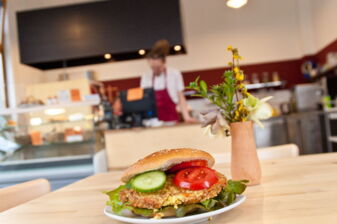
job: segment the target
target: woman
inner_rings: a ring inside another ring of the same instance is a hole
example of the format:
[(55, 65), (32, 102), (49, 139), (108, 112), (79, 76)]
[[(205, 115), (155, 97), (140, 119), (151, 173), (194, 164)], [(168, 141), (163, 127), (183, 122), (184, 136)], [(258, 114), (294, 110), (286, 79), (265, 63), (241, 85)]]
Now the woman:
[(141, 79), (141, 88), (154, 88), (156, 97), (157, 111), (158, 119), (167, 122), (176, 122), (180, 119), (176, 110), (176, 105), (179, 105), (181, 111), (185, 122), (194, 122), (195, 120), (190, 117), (187, 106), (186, 99), (183, 93), (184, 88), (184, 84), (181, 72), (175, 69), (166, 66), (166, 57), (169, 52), (169, 43), (165, 40), (161, 40), (156, 42), (153, 48), (147, 56), (149, 65), (151, 70), (143, 75)]

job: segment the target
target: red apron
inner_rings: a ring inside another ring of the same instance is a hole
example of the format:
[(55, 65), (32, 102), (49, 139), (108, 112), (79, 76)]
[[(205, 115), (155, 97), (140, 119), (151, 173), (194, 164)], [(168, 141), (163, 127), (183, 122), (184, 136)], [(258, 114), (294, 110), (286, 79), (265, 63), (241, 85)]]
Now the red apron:
[[(172, 100), (167, 90), (167, 76), (165, 71), (165, 89), (161, 90), (155, 90), (155, 94), (157, 110), (157, 115), (159, 120), (170, 122), (168, 121), (178, 121), (179, 119), (178, 113), (177, 113), (176, 109), (176, 105)], [(152, 84), (152, 85), (154, 89), (154, 85), (155, 75), (153, 75)]]

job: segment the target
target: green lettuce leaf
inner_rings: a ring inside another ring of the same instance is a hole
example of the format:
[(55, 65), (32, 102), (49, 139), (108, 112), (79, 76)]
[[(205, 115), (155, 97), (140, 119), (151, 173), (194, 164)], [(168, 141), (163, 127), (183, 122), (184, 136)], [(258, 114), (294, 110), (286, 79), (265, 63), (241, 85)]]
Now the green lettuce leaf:
[(228, 205), (232, 204), (235, 200), (236, 199), (236, 195), (235, 193), (230, 191), (226, 191), (226, 189), (222, 190), (216, 198), (218, 201), (222, 206), (223, 207), (227, 205)]
[(111, 206), (113, 212), (119, 215), (122, 215), (124, 210), (132, 210), (132, 206), (128, 206), (127, 204), (123, 204), (120, 200), (119, 198), (119, 194), (121, 190), (125, 189), (125, 185), (122, 185), (117, 188), (111, 191), (105, 192), (109, 197), (110, 200), (107, 203), (108, 206)]
[(163, 207), (160, 211), (164, 216), (165, 217), (175, 217), (176, 215), (176, 209), (172, 206), (166, 206), (168, 207)]
[(152, 209), (138, 208), (132, 207), (131, 210), (134, 214), (139, 215), (145, 217), (153, 217), (154, 215), (154, 210)]
[(248, 180), (242, 180), (238, 181), (228, 180), (227, 185), (225, 189), (229, 192), (233, 192), (237, 194), (242, 194), (245, 190), (247, 186), (246, 183), (248, 183)]
[(249, 182), (246, 180), (242, 180), (238, 181), (228, 180), (227, 183), (226, 187), (224, 188), (216, 198), (223, 206), (232, 204), (235, 200), (237, 195), (238, 195), (242, 194), (245, 190), (247, 186), (245, 184)]
[(195, 213), (200, 213), (210, 211), (202, 205), (200, 204), (188, 204), (190, 205), (185, 205), (178, 207), (178, 209), (176, 211), (176, 217), (183, 217), (189, 214), (197, 212)]
[(111, 191), (105, 192), (109, 197), (110, 200), (107, 203), (108, 206), (111, 206), (112, 210), (115, 214), (126, 216), (130, 215), (130, 211), (135, 214), (138, 215), (145, 217), (153, 217), (154, 213), (155, 212), (151, 209), (136, 208), (126, 204), (124, 204), (120, 201), (119, 196), (120, 191), (127, 188), (127, 186), (126, 185), (122, 185), (117, 188)]
[(201, 206), (202, 205), (207, 209), (212, 209), (219, 201), (215, 199), (211, 198), (213, 199), (209, 199), (201, 202)]

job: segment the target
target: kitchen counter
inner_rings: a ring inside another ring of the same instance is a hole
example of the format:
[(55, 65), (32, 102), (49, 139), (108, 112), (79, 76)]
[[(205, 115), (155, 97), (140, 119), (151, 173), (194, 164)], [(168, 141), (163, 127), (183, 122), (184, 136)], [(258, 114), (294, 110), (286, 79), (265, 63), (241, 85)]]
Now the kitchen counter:
[[(165, 126), (149, 128), (138, 128), (114, 130), (108, 130), (104, 132), (109, 165), (110, 169), (119, 169), (127, 166), (133, 163), (138, 158), (150, 153), (159, 149), (164, 149), (168, 147), (175, 148), (184, 147), (199, 148), (207, 151), (213, 153), (229, 152), (231, 149), (231, 138), (211, 138), (204, 134), (199, 124), (193, 124), (179, 123), (172, 126)], [(254, 131), (257, 148), (260, 148), (291, 143), (298, 145), (300, 149), (300, 154), (310, 154), (323, 152), (326, 145), (326, 140), (324, 119), (325, 111), (309, 111), (277, 116), (263, 121), (264, 129), (254, 124)]]

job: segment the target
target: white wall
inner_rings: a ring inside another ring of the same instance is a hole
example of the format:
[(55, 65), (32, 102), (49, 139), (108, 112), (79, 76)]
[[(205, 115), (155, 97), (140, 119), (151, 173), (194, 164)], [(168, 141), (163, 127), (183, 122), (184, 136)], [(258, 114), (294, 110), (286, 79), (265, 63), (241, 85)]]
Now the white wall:
[[(320, 48), (324, 46), (337, 37), (337, 26), (330, 26), (337, 11), (337, 0), (249, 0), (248, 4), (239, 10), (231, 9), (225, 6), (225, 0), (181, 0), (181, 6), (187, 51), (188, 55), (170, 56), (168, 62), (170, 66), (186, 71), (224, 67), (229, 57), (225, 49), (230, 44), (239, 47), (244, 58), (244, 64), (276, 61), (299, 58), (304, 55), (314, 53)], [(9, 23), (9, 43), (6, 50), (9, 54), (8, 68), (13, 75), (16, 89), (12, 92), (17, 94), (16, 99), (21, 98), (24, 94), (24, 87), (31, 83), (56, 80), (58, 74), (65, 72), (61, 69), (42, 71), (28, 67), (19, 63), (15, 15), (15, 11), (20, 10), (93, 1), (89, 0), (13, 0), (9, 1), (10, 8)], [(129, 61), (75, 67), (66, 69), (71, 73), (81, 73), (90, 69), (96, 72), (100, 80), (108, 80), (135, 77), (146, 71), (148, 68), (145, 60), (133, 60)]]
[(317, 49), (316, 43), (315, 42), (315, 38), (313, 26), (313, 18), (312, 1), (315, 1), (313, 0), (297, 0), (298, 4), (298, 11), (299, 37), (302, 55), (311, 55), (316, 53)]
[(312, 2), (313, 27), (315, 38), (315, 43), (318, 50), (320, 50), (333, 41), (336, 40), (337, 34), (337, 27), (336, 23), (337, 19), (337, 0), (311, 0)]
[[(291, 59), (300, 57), (302, 54), (299, 37), (298, 8), (297, 1), (291, 0), (255, 0), (249, 1), (248, 5), (238, 10), (227, 8), (224, 0), (181, 0), (181, 5), (186, 44), (188, 54), (179, 56), (171, 56), (168, 60), (169, 65), (184, 71), (214, 68), (226, 66), (229, 56), (224, 49), (230, 44), (240, 47), (240, 49), (245, 58), (244, 63), (255, 63)], [(98, 65), (77, 67), (68, 69), (69, 72), (77, 72), (92, 69), (96, 71), (100, 80), (118, 79), (138, 76), (147, 70), (148, 68), (145, 60), (134, 60), (123, 62), (102, 64)], [(57, 74), (61, 73), (60, 68), (46, 72), (49, 78), (55, 78)]]

